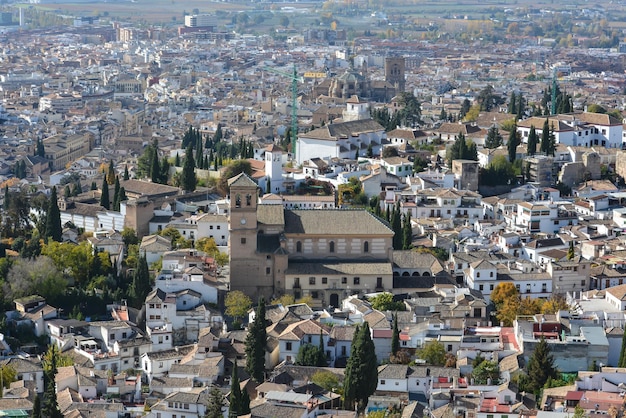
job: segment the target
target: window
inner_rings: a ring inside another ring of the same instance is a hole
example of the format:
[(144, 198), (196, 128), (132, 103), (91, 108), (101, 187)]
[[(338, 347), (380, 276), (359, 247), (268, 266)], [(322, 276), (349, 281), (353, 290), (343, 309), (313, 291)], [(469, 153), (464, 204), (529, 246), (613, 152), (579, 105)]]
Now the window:
[(301, 253), (302, 251), (302, 244), (299, 240), (297, 243), (296, 241), (296, 251), (297, 253)]
[(490, 272), (490, 276), (492, 279), (493, 275), (493, 272)]
[(368, 253), (369, 251), (369, 242), (367, 241), (365, 241), (363, 247), (363, 251), (364, 253)]
[(328, 280), (328, 278), (326, 277), (322, 277), (322, 284), (327, 284)]
[(319, 292), (317, 291), (312, 291), (311, 293), (311, 297), (314, 299), (319, 299)]
[(184, 403), (183, 405), (183, 409), (188, 410), (189, 410), (189, 405), (188, 403)]
[(218, 224), (216, 227), (217, 230), (220, 230), (221, 228), (220, 224), (219, 226)]
[(347, 277), (342, 277), (341, 282), (343, 284), (347, 284)]
[(480, 278), (480, 272), (477, 272), (476, 275), (477, 278)]
[(287, 342), (286, 345), (286, 350), (287, 350), (291, 351), (292, 349), (292, 344), (291, 342)]
[(586, 281), (585, 280), (581, 280), (581, 286), (585, 286), (586, 285)]
[(309, 284), (311, 285), (315, 285), (316, 280), (315, 277), (310, 277), (309, 280)]
[(360, 278), (358, 277), (354, 277), (353, 282), (354, 285), (359, 285), (360, 283)]
[(266, 267), (266, 273), (268, 276), (271, 272), (271, 268), (270, 267)]
[(213, 225), (210, 225), (209, 229), (212, 230), (213, 230)]
[(492, 284), (490, 284), (490, 289), (491, 291), (494, 290), (494, 285)]
[(334, 241), (330, 241), (329, 246), (329, 251), (330, 253), (334, 253), (335, 251), (335, 245)]
[(110, 334), (109, 338), (113, 340), (114, 338), (115, 340), (115, 334), (111, 333), (113, 334)]
[(122, 334), (122, 338), (125, 339), (127, 338), (127, 332), (123, 332)]
[(246, 243), (246, 239), (247, 238), (243, 237), (241, 239), (241, 244), (245, 245)]
[(385, 383), (387, 382), (383, 379), (381, 379), (381, 385), (387, 384)]

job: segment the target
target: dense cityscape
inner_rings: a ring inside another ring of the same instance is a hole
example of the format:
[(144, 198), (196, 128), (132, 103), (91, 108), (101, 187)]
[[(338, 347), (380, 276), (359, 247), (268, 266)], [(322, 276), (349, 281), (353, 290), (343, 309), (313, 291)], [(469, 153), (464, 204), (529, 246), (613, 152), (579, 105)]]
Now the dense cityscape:
[(358, 418), (622, 418), (626, 405), (626, 15), (622, 3), (487, 2), (369, 1), (284, 2), (112, 1), (102, 3), (45, 0), (17, 3), (0, 3), (0, 416), (14, 418), (237, 418)]

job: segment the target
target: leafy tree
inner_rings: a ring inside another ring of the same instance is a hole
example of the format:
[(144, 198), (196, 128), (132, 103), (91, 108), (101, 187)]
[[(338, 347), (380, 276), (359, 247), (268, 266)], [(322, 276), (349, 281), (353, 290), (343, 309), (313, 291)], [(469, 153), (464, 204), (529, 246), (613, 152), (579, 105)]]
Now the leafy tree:
[(323, 370), (315, 372), (311, 378), (311, 381), (315, 384), (325, 389), (326, 390), (336, 392), (341, 389), (341, 383), (338, 378), (337, 375), (329, 371)]
[(505, 282), (497, 285), (494, 289), (490, 296), (491, 301), (493, 302), (496, 308), (496, 317), (499, 321), (504, 323), (504, 326), (512, 326), (513, 321), (516, 319), (520, 305), (520, 297), (519, 292), (513, 283), (509, 282)]
[(509, 162), (513, 163), (515, 161), (517, 154), (517, 147), (520, 142), (519, 134), (515, 126), (510, 132), (507, 144)]
[(258, 304), (254, 321), (249, 328), (245, 342), (246, 362), (245, 371), (259, 383), (264, 381), (265, 367), (265, 358), (267, 337), (266, 330), (266, 321), (265, 319), (266, 313), (264, 297), (261, 297)]
[(190, 243), (174, 226), (169, 226), (156, 233), (159, 235), (170, 239), (173, 248), (190, 248)]
[(220, 389), (216, 387), (212, 387), (209, 392), (207, 405), (205, 414), (203, 418), (223, 418), (222, 408), (224, 405), (224, 396)]
[(486, 168), (481, 170), (480, 175), (480, 184), (483, 185), (494, 186), (499, 185), (510, 184), (515, 181), (516, 178), (514, 166), (504, 155), (497, 155)]
[(527, 368), (528, 382), (525, 390), (536, 394), (547, 383), (548, 379), (554, 379), (558, 378), (558, 372), (554, 365), (554, 360), (550, 348), (545, 340), (542, 336), (529, 360)]
[(0, 373), (2, 377), (2, 388), (9, 388), (11, 384), (17, 380), (17, 373), (15, 369), (13, 367), (5, 365), (1, 365), (3, 366), (0, 366)]
[(152, 289), (150, 275), (147, 263), (145, 256), (140, 256), (137, 268), (134, 273), (133, 279), (130, 290), (130, 294), (134, 307), (141, 308), (145, 301), (147, 296)]
[(316, 346), (312, 344), (304, 344), (300, 346), (296, 359), (296, 364), (302, 366), (315, 366), (319, 367), (326, 366), (326, 359), (323, 348), (320, 351), (320, 347)]
[(408, 92), (402, 92), (398, 98), (398, 104), (403, 107), (398, 111), (399, 115), (400, 123), (405, 126), (412, 127), (416, 127), (421, 120), (421, 106), (418, 100), (412, 93)]
[(8, 300), (12, 300), (20, 297), (38, 294), (52, 302), (65, 292), (68, 284), (61, 271), (57, 269), (50, 258), (41, 256), (31, 260), (21, 259), (13, 263), (6, 276), (6, 280), (3, 287), (4, 293), (4, 297)]
[(501, 96), (495, 94), (493, 90), (493, 86), (489, 85), (480, 91), (477, 97), (476, 96), (476, 101), (479, 105), (481, 111), (491, 111), (494, 107), (499, 105), (503, 103), (504, 101)]
[(46, 237), (58, 242), (62, 240), (62, 231), (60, 215), (58, 204), (57, 191), (55, 186), (53, 186), (49, 202), (48, 210), (46, 218), (46, 226), (45, 235)]
[(467, 98), (462, 102), (461, 107), (461, 109), (459, 115), (459, 116), (461, 119), (465, 118), (466, 114), (470, 111), (471, 106), (471, 102)]
[(482, 385), (491, 383), (496, 384), (499, 382), (499, 378), (500, 374), (499, 366), (497, 361), (488, 361), (486, 360), (481, 362), (478, 366), (473, 369), (472, 374), (476, 384)]
[(218, 184), (218, 190), (221, 194), (226, 195), (228, 194), (227, 180), (243, 172), (248, 175), (251, 175), (252, 169), (249, 161), (245, 160), (235, 160), (225, 168), (221, 177)]
[(227, 315), (237, 320), (243, 318), (247, 314), (249, 310), (252, 305), (251, 299), (241, 291), (230, 291), (226, 297), (225, 301), (226, 315)]
[(575, 258), (575, 252), (574, 245), (573, 241), (570, 241), (568, 250), (567, 255), (567, 259), (571, 261), (572, 260)]
[(100, 205), (107, 210), (110, 209), (109, 184), (106, 181), (106, 177), (103, 181), (100, 201)]
[(487, 137), (485, 141), (485, 148), (492, 149), (497, 148), (503, 144), (503, 140), (502, 136), (499, 132), (498, 127), (494, 125), (489, 129)]
[(436, 341), (428, 341), (424, 346), (419, 352), (418, 356), (422, 359), (428, 364), (439, 366), (444, 366), (446, 362), (446, 352), (444, 346), (440, 342)]
[(113, 161), (110, 161), (108, 168), (107, 174), (106, 174), (105, 178), (108, 185), (113, 185), (117, 176), (116, 176), (114, 168)]
[(391, 354), (395, 356), (398, 352), (400, 347), (399, 341), (399, 337), (400, 333), (398, 326), (397, 314), (396, 312), (393, 316), (392, 334), (391, 347)]
[(561, 310), (569, 310), (569, 306), (565, 297), (561, 294), (554, 294), (542, 304), (541, 309), (541, 313), (546, 314), (555, 314)]
[(128, 227), (124, 227), (122, 231), (121, 230), (122, 239), (126, 247), (130, 245), (138, 244), (139, 242), (136, 232), (133, 228)]
[(369, 298), (369, 301), (374, 309), (381, 311), (404, 311), (405, 307), (403, 303), (394, 301), (391, 293), (386, 292), (375, 295)]
[(376, 389), (377, 383), (377, 363), (374, 344), (371, 338), (368, 323), (365, 323), (357, 327), (354, 334), (350, 356), (348, 359), (345, 371), (344, 390), (344, 408), (348, 410), (354, 410), (356, 405), (357, 412), (363, 412), (367, 404), (369, 397), (373, 394)]

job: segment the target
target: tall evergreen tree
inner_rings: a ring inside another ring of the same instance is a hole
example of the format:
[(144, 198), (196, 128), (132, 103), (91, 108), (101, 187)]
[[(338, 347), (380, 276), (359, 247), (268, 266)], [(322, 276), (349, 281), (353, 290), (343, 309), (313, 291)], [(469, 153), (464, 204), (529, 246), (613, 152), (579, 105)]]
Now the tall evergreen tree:
[(376, 389), (377, 383), (377, 361), (374, 344), (370, 335), (370, 331), (367, 321), (355, 329), (350, 356), (345, 370), (344, 389), (344, 408), (348, 410), (354, 410), (356, 405), (357, 412), (363, 412), (367, 404), (369, 397), (373, 394)]
[[(119, 203), (120, 185), (119, 178), (120, 177), (116, 176), (115, 181), (114, 194), (113, 199), (114, 205), (113, 210), (118, 211), (119, 211)], [(117, 209), (116, 205), (118, 205)]]
[(57, 191), (56, 186), (53, 186), (50, 198), (48, 204), (48, 208), (46, 216), (45, 236), (55, 241), (60, 242), (62, 237), (62, 230), (60, 214), (58, 203)]
[(161, 170), (159, 162), (158, 152), (155, 149), (155, 151), (152, 155), (152, 159), (150, 169), (150, 173), (151, 181), (154, 183), (160, 183), (161, 177)]
[(33, 408), (30, 417), (33, 418), (41, 418), (41, 400), (38, 394), (35, 394), (35, 397), (33, 401)]
[(517, 120), (521, 120), (523, 118), (524, 114), (525, 106), (525, 102), (522, 93), (520, 92), (518, 97), (517, 114)]
[(55, 379), (58, 369), (58, 349), (56, 345), (52, 344), (44, 356), (43, 362), (45, 387), (44, 398), (41, 409), (41, 416), (45, 418), (62, 418), (63, 416), (59, 408), (57, 399)]
[(66, 198), (70, 198), (72, 194), (71, 189), (69, 184), (66, 184), (64, 188), (64, 197)]
[(181, 163), (179, 153), (177, 152), (175, 157), (175, 161), (174, 163), (175, 167), (180, 167)]
[(531, 124), (530, 132), (528, 137), (527, 148), (527, 153), (530, 157), (536, 154), (538, 139), (535, 127)]
[(503, 141), (502, 135), (500, 133), (496, 125), (494, 125), (489, 129), (487, 137), (485, 141), (485, 148), (492, 149), (497, 148), (502, 145)]
[(392, 355), (396, 355), (398, 353), (399, 349), (399, 330), (398, 326), (397, 313), (394, 313), (393, 318), (393, 327), (392, 334), (391, 347), (391, 351)]
[(265, 317), (266, 313), (264, 297), (260, 297), (256, 312), (255, 319), (250, 328), (245, 341), (246, 362), (245, 371), (259, 383), (264, 382), (265, 366), (265, 357), (267, 337), (266, 332), (266, 322)]
[(403, 247), (402, 221), (402, 215), (400, 211), (400, 204), (401, 203), (397, 202), (393, 210), (391, 220), (391, 226), (394, 233), (393, 239), (392, 241), (394, 250), (401, 250)]
[(534, 393), (538, 393), (544, 386), (549, 379), (555, 379), (558, 377), (558, 373), (554, 365), (554, 360), (550, 348), (545, 340), (542, 336), (529, 360), (527, 368), (528, 376), (528, 381), (527, 390)]
[(412, 248), (412, 241), (413, 237), (410, 212), (408, 212), (403, 216), (402, 237), (402, 242), (403, 240), (402, 246), (404, 250), (408, 250), (408, 249)]
[(101, 195), (100, 201), (100, 205), (106, 209), (110, 209), (110, 208), (109, 186), (105, 178), (103, 181)]
[(208, 401), (204, 418), (223, 418), (222, 408), (224, 405), (224, 396), (220, 389), (216, 387), (212, 387), (209, 392)]
[(546, 118), (543, 125), (540, 146), (540, 151), (546, 155), (548, 155), (548, 154), (550, 147), (550, 130), (548, 118)]
[(95, 181), (92, 181), (90, 188), (90, 190), (94, 191), (97, 190), (97, 185)]
[(570, 241), (568, 250), (567, 255), (567, 259), (569, 260), (573, 260), (575, 257), (575, 253), (574, 242), (572, 241)]
[(139, 308), (143, 305), (148, 294), (151, 290), (150, 275), (147, 263), (146, 257), (142, 255), (139, 259), (137, 268), (134, 273), (133, 280), (131, 285), (130, 294), (132, 300), (135, 307)]
[(45, 149), (44, 144), (42, 139), (38, 139), (37, 142), (35, 154), (37, 156), (44, 157), (45, 159)]
[(507, 146), (509, 162), (513, 163), (515, 161), (517, 154), (517, 147), (519, 144), (519, 135), (517, 131), (517, 127), (518, 126), (514, 125), (511, 130), (508, 140)]
[(169, 179), (169, 176), (170, 164), (166, 157), (163, 157), (163, 158), (160, 165), (160, 171), (159, 182), (162, 184), (167, 184)]
[(235, 361), (231, 376), (231, 386), (229, 402), (230, 406), (229, 413), (229, 418), (234, 418), (249, 413), (250, 409), (249, 403), (250, 401), (247, 393), (242, 393), (238, 376), (238, 367), (236, 359)]
[(195, 162), (191, 145), (187, 147), (182, 171), (181, 180), (181, 184), (183, 191), (190, 192), (196, 190), (197, 180), (195, 173)]
[(507, 113), (512, 114), (516, 114), (517, 112), (516, 103), (517, 105), (517, 98), (515, 92), (511, 92), (511, 96), (510, 97), (508, 106)]
[(130, 176), (129, 173), (128, 166), (126, 163), (123, 175), (123, 180), (125, 181), (129, 180)]

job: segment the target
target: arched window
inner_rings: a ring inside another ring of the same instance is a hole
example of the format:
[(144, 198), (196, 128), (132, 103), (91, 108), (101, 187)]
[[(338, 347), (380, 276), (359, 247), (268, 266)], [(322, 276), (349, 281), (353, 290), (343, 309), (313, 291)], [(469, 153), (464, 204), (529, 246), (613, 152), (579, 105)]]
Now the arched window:
[(241, 196), (238, 194), (237, 193), (235, 200), (235, 205), (237, 208), (241, 207)]
[(301, 253), (302, 251), (302, 243), (299, 241), (297, 241), (296, 244), (296, 251), (297, 253)]
[(330, 241), (329, 246), (329, 251), (330, 253), (334, 253), (335, 251), (335, 245), (334, 241)]
[(367, 241), (365, 241), (363, 247), (363, 252), (365, 253), (369, 253), (369, 242)]
[(247, 194), (246, 197), (246, 202), (247, 206), (250, 206), (251, 204), (251, 198), (252, 198), (250, 194)]

